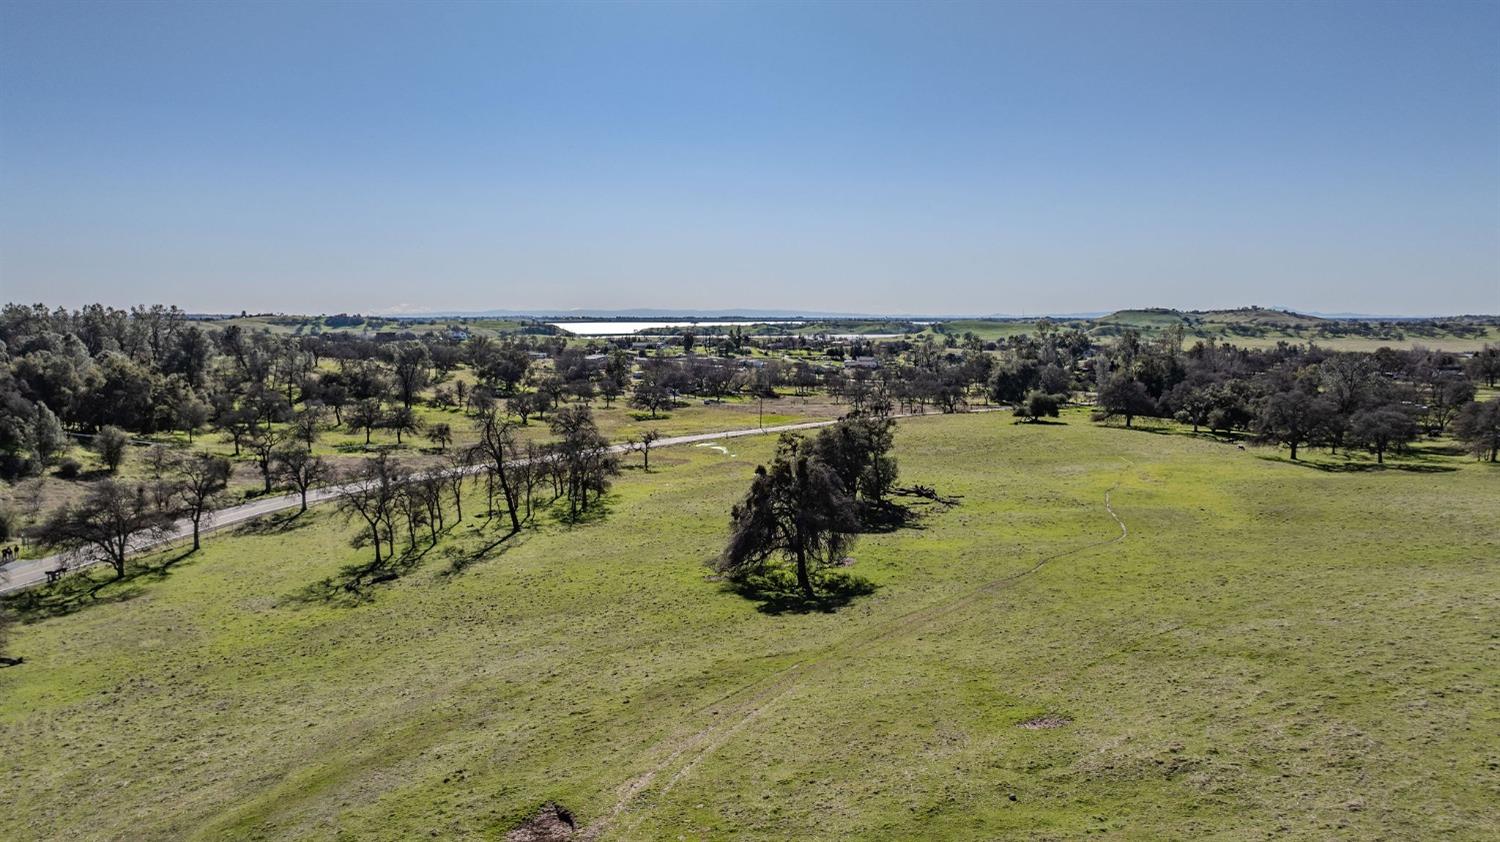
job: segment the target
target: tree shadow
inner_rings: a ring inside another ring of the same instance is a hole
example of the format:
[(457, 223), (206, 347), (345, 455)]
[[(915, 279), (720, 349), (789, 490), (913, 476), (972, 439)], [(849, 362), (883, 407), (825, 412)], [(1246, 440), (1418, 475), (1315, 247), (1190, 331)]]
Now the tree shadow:
[(859, 506), (859, 534), (880, 534), (894, 532), (901, 529), (922, 530), (926, 528), (922, 521), (931, 513), (930, 507), (937, 504), (920, 503), (913, 505), (905, 505), (887, 499), (878, 504), (864, 503)]
[(68, 574), (51, 584), (31, 588), (0, 598), (0, 602), (21, 622), (27, 624), (54, 617), (66, 616), (94, 606), (125, 602), (143, 595), (146, 583), (165, 580), (179, 563), (194, 553), (188, 547), (168, 557), (143, 559), (128, 563), (124, 577), (115, 577), (112, 569), (106, 565), (95, 565)]
[(934, 487), (918, 485), (894, 488), (890, 495), (909, 502), (898, 502), (889, 498), (874, 504), (866, 503), (861, 506), (860, 519), (866, 533), (887, 533), (902, 529), (926, 529), (924, 522), (928, 516), (949, 510), (961, 504), (962, 495), (945, 496), (936, 491)]
[(1383, 463), (1360, 461), (1349, 461), (1341, 463), (1314, 462), (1300, 459), (1294, 461), (1288, 457), (1264, 455), (1258, 455), (1258, 459), (1330, 473), (1363, 473), (1388, 471), (1427, 474), (1453, 472), (1458, 470), (1457, 466), (1440, 464), (1422, 464), (1389, 460)]
[(474, 550), (463, 547), (455, 546), (446, 548), (441, 555), (449, 561), (449, 567), (438, 575), (450, 579), (463, 574), (476, 563), (501, 556), (522, 543), (521, 539), (522, 531), (508, 530), (497, 539), (489, 542)]
[(231, 534), (235, 536), (255, 536), (281, 534), (305, 528), (311, 524), (312, 520), (302, 516), (294, 510), (265, 515), (233, 528)]
[(556, 523), (569, 527), (577, 527), (602, 522), (607, 519), (612, 508), (611, 495), (594, 501), (585, 509), (579, 511), (575, 514), (568, 511), (565, 498), (560, 498), (549, 505), (550, 514)]
[(291, 597), (293, 601), (309, 604), (314, 603), (339, 605), (352, 607), (373, 601), (375, 586), (393, 582), (415, 569), (432, 548), (432, 544), (420, 544), (416, 547), (408, 549), (397, 556), (384, 558), (380, 562), (371, 561), (343, 566), (336, 574), (305, 586)]
[(879, 588), (874, 583), (843, 570), (824, 570), (814, 575), (815, 596), (810, 599), (798, 588), (792, 571), (776, 567), (722, 582), (722, 589), (758, 603), (757, 611), (771, 615), (821, 613), (832, 613), (847, 605), (856, 598), (872, 594)]

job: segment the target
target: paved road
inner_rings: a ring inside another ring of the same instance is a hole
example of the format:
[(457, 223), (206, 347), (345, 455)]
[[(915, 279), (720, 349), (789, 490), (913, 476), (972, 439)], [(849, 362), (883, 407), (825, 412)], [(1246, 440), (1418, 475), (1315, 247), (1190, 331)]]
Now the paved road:
[[(73, 571), (105, 562), (85, 555), (56, 554), (51, 556), (13, 562), (0, 566), (0, 595), (19, 591), (46, 582), (46, 572), (64, 566)], [(222, 509), (214, 513), (211, 522), (206, 519), (202, 531), (206, 532), (236, 525), (270, 514), (300, 506), (300, 497), (295, 494), (285, 494), (260, 499)], [(652, 448), (713, 441), (721, 439), (796, 431), (831, 425), (836, 422), (831, 419), (759, 428), (753, 428), (659, 438)], [(156, 546), (190, 538), (192, 533), (191, 521), (178, 520), (162, 538), (133, 545), (131, 550), (137, 552)], [(312, 505), (335, 499), (348, 492), (349, 485), (336, 485), (310, 490), (307, 504)], [(622, 443), (610, 446), (613, 452), (624, 453), (630, 451), (631, 445)], [(997, 411), (1000, 407), (969, 408), (968, 412)], [(481, 465), (467, 470), (476, 474), (484, 469)], [(927, 416), (896, 415), (900, 418), (918, 418)]]
[[(0, 594), (15, 592), (46, 582), (46, 572), (65, 565), (72, 571), (104, 562), (86, 556), (58, 554), (40, 558), (16, 561), (0, 566)], [(300, 497), (294, 493), (263, 498), (222, 509), (214, 513), (212, 521), (204, 523), (204, 531), (222, 529), (270, 514), (300, 506)], [(659, 438), (652, 447), (659, 447), (690, 444), (729, 438), (809, 429), (833, 424), (831, 420)], [(131, 548), (135, 551), (141, 551), (157, 545), (190, 538), (192, 533), (191, 521), (181, 520), (176, 522), (165, 536), (155, 541), (143, 541)], [(347, 492), (348, 485), (337, 485), (310, 490), (308, 494), (309, 505), (336, 499)], [(611, 446), (613, 452), (624, 453), (631, 448), (627, 443)], [(483, 467), (474, 467), (471, 472), (482, 471)]]

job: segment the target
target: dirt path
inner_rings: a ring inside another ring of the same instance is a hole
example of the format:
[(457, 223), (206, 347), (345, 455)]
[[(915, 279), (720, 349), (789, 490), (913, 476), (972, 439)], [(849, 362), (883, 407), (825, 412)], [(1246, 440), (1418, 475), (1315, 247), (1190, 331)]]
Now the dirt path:
[[(660, 744), (655, 751), (667, 754), (645, 772), (629, 780), (617, 790), (617, 800), (610, 810), (583, 829), (576, 838), (593, 842), (610, 831), (636, 800), (651, 790), (656, 780), (675, 768), (655, 794), (662, 797), (736, 733), (762, 715), (795, 688), (796, 680), (806, 669), (860, 653), (873, 644), (913, 632), (1031, 576), (1051, 562), (1124, 541), (1129, 536), (1128, 526), (1113, 508), (1113, 493), (1121, 486), (1118, 479), (1104, 493), (1103, 507), (1120, 531), (1116, 535), (1042, 557), (1026, 569), (985, 583), (955, 599), (917, 609), (835, 642), (817, 656), (793, 664), (769, 676), (726, 694), (698, 711), (697, 716), (712, 715), (715, 721), (695, 732)], [(621, 827), (627, 831), (639, 825), (639, 817)]]

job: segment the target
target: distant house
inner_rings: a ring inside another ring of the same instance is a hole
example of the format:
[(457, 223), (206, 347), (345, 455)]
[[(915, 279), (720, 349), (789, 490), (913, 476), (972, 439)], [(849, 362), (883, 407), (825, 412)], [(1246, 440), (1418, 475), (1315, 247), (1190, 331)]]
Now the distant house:
[(880, 366), (877, 358), (870, 356), (857, 356), (844, 362), (844, 369), (878, 369)]
[(536, 360), (548, 359), (550, 355), (545, 352), (539, 351), (529, 351), (527, 353), (529, 358)]
[(590, 362), (606, 362), (609, 358), (609, 354), (597, 353), (584, 356), (584, 360)]

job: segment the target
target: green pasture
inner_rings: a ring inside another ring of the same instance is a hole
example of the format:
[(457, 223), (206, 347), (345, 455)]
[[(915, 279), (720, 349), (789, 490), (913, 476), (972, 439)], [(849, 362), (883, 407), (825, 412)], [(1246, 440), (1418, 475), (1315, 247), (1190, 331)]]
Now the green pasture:
[(348, 546), (355, 529), (325, 507), (211, 536), (196, 555), (173, 549), (140, 561), (130, 579), (89, 594), (86, 576), (5, 603), (20, 619), (7, 649), (25, 663), (0, 670), (0, 773), (8, 785), (0, 839), (498, 839), (547, 800), (564, 804), (601, 839), (1077, 839), (1373, 839), (1492, 839), (1500, 780), (1500, 680), (1495, 631), (1500, 609), (1500, 472), (1435, 442), (1378, 470), (1368, 458), (1311, 454), (1305, 462), (1166, 426), (1139, 430), (1095, 426), (1072, 410), (1058, 424), (1014, 425), (1006, 412), (902, 420), (896, 446), (904, 483), (931, 486), (952, 505), (914, 502), (908, 527), (864, 537), (812, 607), (774, 593), (736, 593), (704, 567), (725, 540), (727, 512), (774, 445), (769, 436), (663, 450), (619, 478), (604, 517), (571, 526), (545, 514), (537, 526), (500, 543), (471, 490), (462, 522), (436, 547), (402, 560), (397, 578), (350, 593), (339, 586), (370, 551)]

